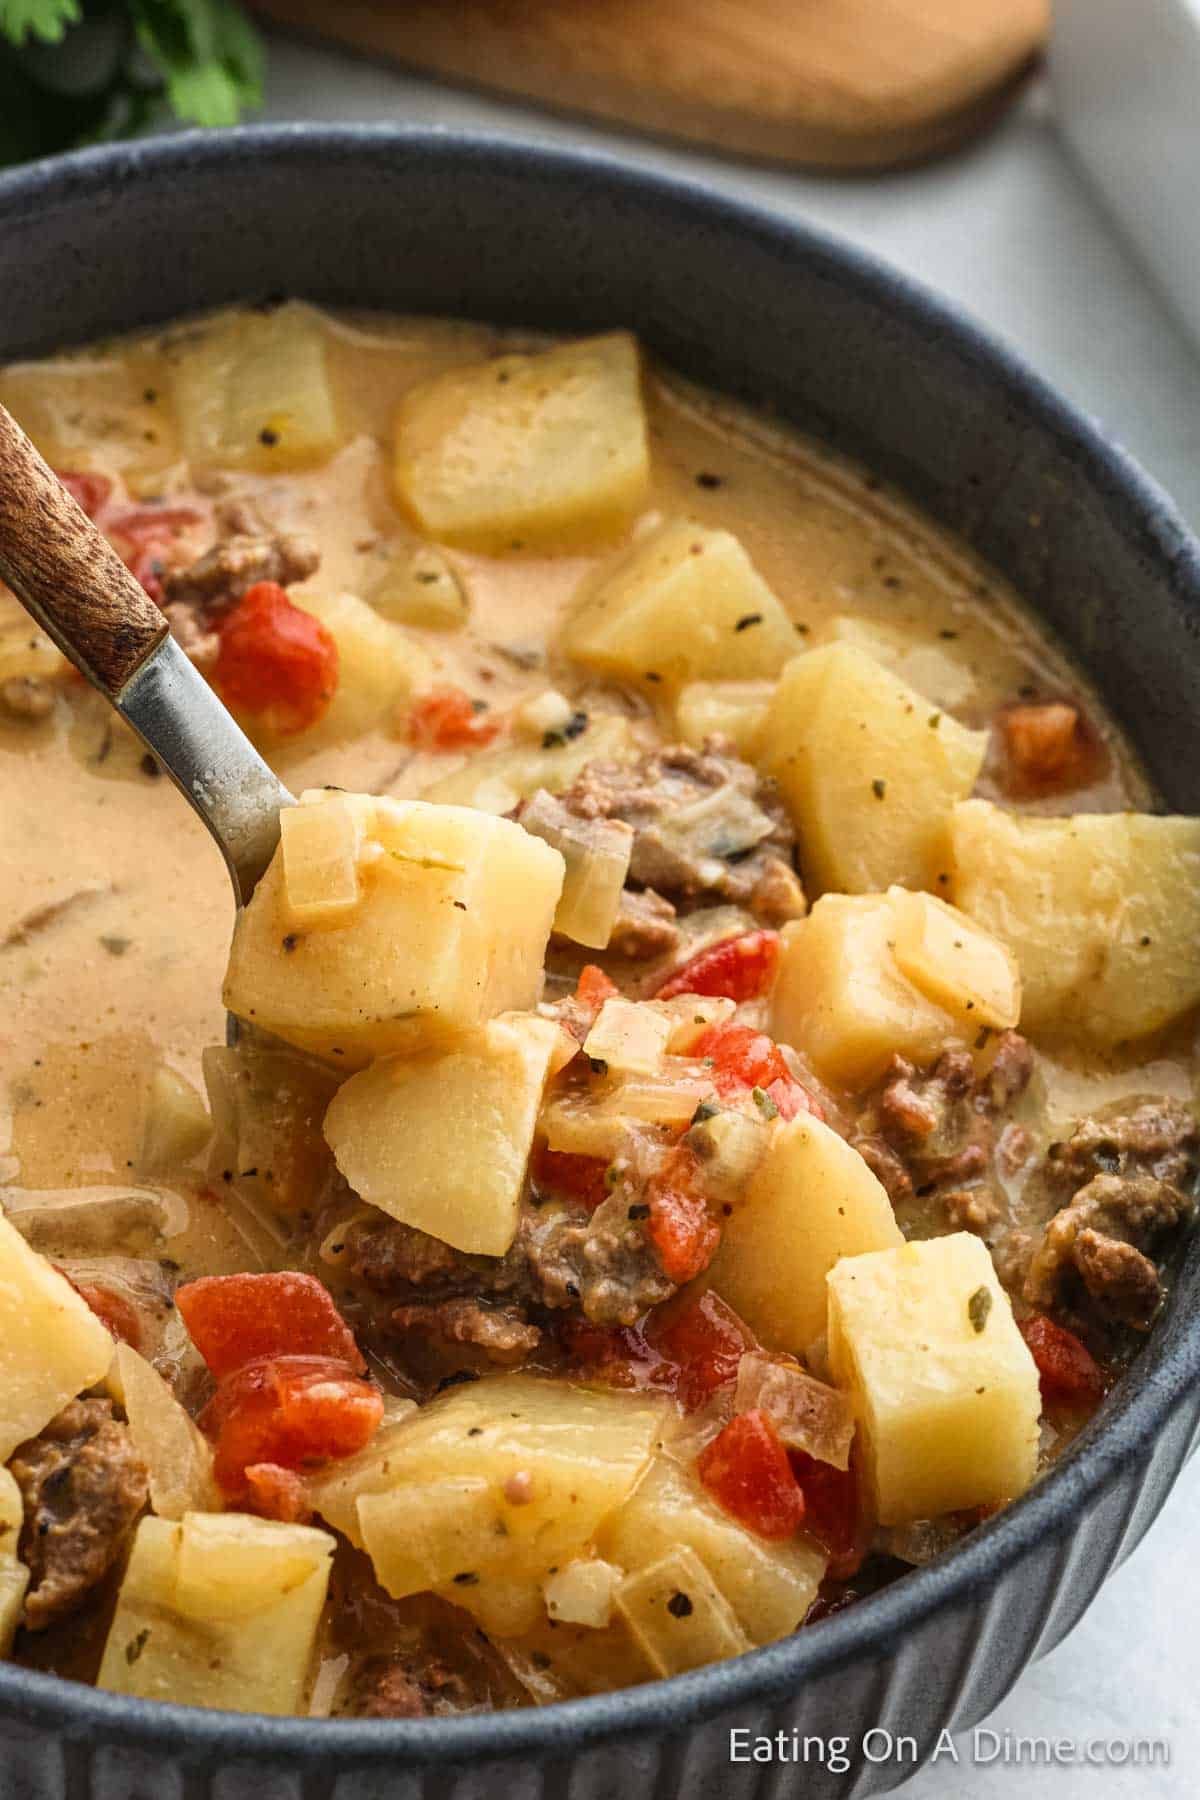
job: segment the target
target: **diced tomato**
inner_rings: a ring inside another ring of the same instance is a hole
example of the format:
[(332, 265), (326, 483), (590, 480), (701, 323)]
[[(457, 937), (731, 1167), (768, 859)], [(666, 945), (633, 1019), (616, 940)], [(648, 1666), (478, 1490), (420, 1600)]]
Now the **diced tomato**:
[(757, 1088), (769, 1097), (781, 1117), (789, 1120), (804, 1111), (820, 1119), (823, 1115), (819, 1103), (792, 1075), (778, 1045), (768, 1036), (752, 1027), (734, 1022), (723, 1022), (709, 1027), (692, 1046), (692, 1056), (710, 1061), (713, 1084), (722, 1097), (728, 1098)]
[(1045, 1401), (1062, 1401), (1076, 1404), (1101, 1398), (1107, 1389), (1107, 1380), (1103, 1369), (1075, 1334), (1042, 1314), (1035, 1314), (1017, 1323), (1039, 1372), (1042, 1396)]
[(604, 1327), (576, 1319), (564, 1320), (558, 1334), (571, 1360), (585, 1366), (589, 1375), (624, 1388), (657, 1388), (675, 1394), (688, 1412), (700, 1407), (715, 1391), (735, 1380), (740, 1355), (758, 1346), (748, 1327), (716, 1294), (709, 1292), (679, 1311), (652, 1320), (646, 1327)]
[(186, 1327), (208, 1368), (220, 1380), (249, 1364), (276, 1357), (313, 1356), (334, 1359), (359, 1374), (366, 1368), (353, 1336), (326, 1288), (315, 1277), (294, 1271), (272, 1273), (250, 1273), (201, 1278), (178, 1288), (174, 1297)]
[(289, 1523), (305, 1523), (312, 1517), (302, 1478), (294, 1471), (273, 1463), (261, 1463), (248, 1466), (245, 1471), (245, 1505), (258, 1516)]
[(809, 1091), (789, 1074), (768, 1084), (764, 1091), (774, 1104), (780, 1117), (788, 1121), (803, 1112), (820, 1119), (824, 1116), (819, 1104)]
[(1102, 739), (1077, 706), (1062, 700), (1016, 704), (1001, 709), (996, 717), (997, 737), (1002, 753), (1000, 780), (1006, 794), (1018, 798), (1070, 792), (1097, 780), (1104, 772), (1108, 756)]
[(113, 482), (107, 477), (89, 472), (55, 470), (58, 479), (89, 519), (95, 520), (112, 493)]
[(829, 1552), (828, 1577), (845, 1580), (855, 1573), (863, 1560), (866, 1549), (866, 1535), (860, 1521), (857, 1482), (853, 1464), (844, 1472), (800, 1450), (789, 1451), (791, 1467), (803, 1494), (805, 1506), (804, 1528)]
[(750, 1329), (716, 1293), (708, 1291), (675, 1315), (664, 1325), (654, 1324), (647, 1333), (649, 1344), (678, 1366), (672, 1387), (688, 1412), (700, 1407), (715, 1391), (735, 1380), (741, 1355), (758, 1347)]
[(220, 624), (219, 648), (214, 673), (215, 685), (229, 705), (258, 716), (270, 731), (290, 736), (315, 725), (326, 712), (338, 685), (339, 656), (333, 636), (313, 615), (292, 604), (281, 585), (264, 581), (248, 589)]
[(755, 930), (724, 939), (701, 950), (668, 976), (657, 990), (656, 998), (667, 999), (686, 993), (729, 998), (739, 1002), (760, 996), (767, 990), (774, 976), (779, 956), (779, 933), (769, 930)]
[(720, 1230), (710, 1217), (701, 1182), (699, 1163), (693, 1153), (681, 1145), (667, 1158), (662, 1168), (651, 1177), (644, 1193), (650, 1212), (646, 1230), (665, 1275), (679, 1286), (701, 1273), (712, 1259), (720, 1239)]
[(163, 545), (174, 540), (183, 532), (203, 523), (204, 515), (193, 506), (146, 506), (133, 507), (110, 516), (105, 521), (106, 534), (126, 541), (129, 545), (138, 548), (151, 544)]
[(128, 1299), (111, 1289), (100, 1284), (85, 1282), (71, 1282), (77, 1291), (115, 1339), (123, 1341), (135, 1349), (140, 1346), (142, 1335), (141, 1321), (136, 1308)]
[(148, 546), (127, 554), (124, 560), (131, 572), (150, 598), (160, 607), (164, 605), (166, 592), (164, 580), (167, 571), (160, 546)]
[(414, 745), (421, 748), (441, 750), (476, 747), (490, 743), (502, 728), (499, 720), (489, 716), (482, 702), (476, 703), (464, 690), (450, 686), (442, 686), (433, 689), (414, 702), (409, 719), (409, 736)]
[(115, 540), (128, 567), (156, 604), (163, 604), (165, 593), (163, 579), (169, 565), (179, 557), (171, 551), (178, 539), (189, 529), (202, 523), (203, 515), (192, 507), (143, 506), (108, 516), (103, 520), (105, 532)]
[(805, 1520), (805, 1498), (789, 1462), (788, 1453), (770, 1417), (760, 1409), (736, 1415), (701, 1453), (696, 1466), (702, 1483), (723, 1510), (747, 1528), (770, 1540), (791, 1536)]
[(534, 1153), (531, 1166), (533, 1178), (539, 1185), (580, 1200), (593, 1211), (610, 1193), (606, 1178), (609, 1165), (606, 1159), (577, 1154), (551, 1151), (544, 1143)]
[(598, 1013), (606, 1000), (619, 996), (621, 990), (598, 965), (587, 964), (580, 970), (575, 997), (580, 1004), (589, 1007)]
[(652, 1346), (638, 1327), (599, 1326), (574, 1318), (564, 1320), (559, 1327), (559, 1336), (571, 1360), (585, 1367), (589, 1375), (623, 1388), (673, 1387), (674, 1367)]
[(382, 1393), (335, 1357), (289, 1355), (247, 1364), (224, 1378), (198, 1420), (214, 1444), (214, 1474), (226, 1496), (241, 1496), (246, 1490), (246, 1469), (265, 1462), (292, 1470), (356, 1453), (371, 1440), (383, 1417)]
[(722, 1022), (708, 1027), (692, 1045), (692, 1055), (711, 1062), (712, 1080), (718, 1092), (725, 1097), (756, 1087), (766, 1090), (773, 1082), (790, 1079), (790, 1072), (779, 1048), (770, 1037), (748, 1025), (731, 1022)]

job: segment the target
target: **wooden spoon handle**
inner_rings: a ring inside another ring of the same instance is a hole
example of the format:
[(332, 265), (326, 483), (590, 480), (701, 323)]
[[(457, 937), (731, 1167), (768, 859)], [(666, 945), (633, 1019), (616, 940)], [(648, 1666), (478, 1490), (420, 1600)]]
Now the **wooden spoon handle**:
[(169, 629), (165, 617), (61, 483), (8, 411), (0, 404), (0, 575), (73, 663), (114, 702)]

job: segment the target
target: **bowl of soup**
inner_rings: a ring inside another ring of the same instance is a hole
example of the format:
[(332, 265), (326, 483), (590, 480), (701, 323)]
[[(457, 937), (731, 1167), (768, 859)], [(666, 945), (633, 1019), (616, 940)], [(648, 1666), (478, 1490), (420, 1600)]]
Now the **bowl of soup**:
[(274, 860), (237, 921), (220, 856), (147, 751), (4, 593), (0, 621), (3, 1356), (0, 1725), (4, 1794), (315, 1793), (540, 1792), (552, 1769), (575, 1792), (753, 1792), (765, 1757), (801, 1762), (812, 1793), (878, 1792), (985, 1710), (1070, 1627), (1160, 1506), (1195, 1431), (1195, 1007), (1200, 998), (1195, 546), (1163, 497), (1110, 443), (966, 321), (859, 254), (750, 208), (603, 160), (437, 133), (262, 130), (89, 152), (0, 181), (0, 397), (160, 607), (179, 643), (294, 794)]

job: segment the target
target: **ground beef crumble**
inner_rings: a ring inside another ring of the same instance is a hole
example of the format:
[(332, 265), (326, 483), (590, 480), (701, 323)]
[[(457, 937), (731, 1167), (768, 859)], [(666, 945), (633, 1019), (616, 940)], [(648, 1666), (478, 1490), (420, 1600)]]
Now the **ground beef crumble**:
[(446, 1343), (472, 1346), (482, 1351), (489, 1361), (500, 1364), (522, 1363), (538, 1346), (542, 1335), (539, 1328), (521, 1317), (516, 1308), (490, 1305), (470, 1296), (436, 1301), (423, 1301), (396, 1306), (390, 1314), (390, 1327), (399, 1334), (416, 1331), (439, 1338)]
[(586, 765), (573, 784), (556, 798), (564, 813), (583, 820), (612, 818), (631, 825), (634, 835), (626, 894), (610, 946), (616, 953), (636, 960), (664, 955), (677, 946), (676, 916), (700, 906), (727, 903), (744, 907), (762, 924), (774, 927), (805, 913), (805, 898), (794, 868), (795, 836), (774, 784), (737, 756), (730, 741), (714, 735), (701, 750), (672, 744), (625, 763), (598, 759)]
[(1162, 1278), (1155, 1258), (1170, 1233), (1194, 1216), (1194, 1190), (1200, 1141), (1195, 1120), (1187, 1109), (1171, 1101), (1150, 1100), (1127, 1112), (1115, 1111), (1082, 1118), (1069, 1139), (1049, 1148), (1044, 1173), (1050, 1189), (1070, 1192), (1069, 1202), (1054, 1213), (1033, 1249), (1023, 1293), (1029, 1304), (1045, 1309), (1068, 1301), (1081, 1288), (1105, 1321), (1147, 1330), (1162, 1301)]
[(40, 1435), (18, 1448), (9, 1465), (21, 1491), (26, 1516), (19, 1553), (32, 1572), (22, 1620), (30, 1630), (40, 1630), (74, 1611), (121, 1556), (128, 1536), (148, 1497), (146, 1469), (135, 1451), (128, 1427), (114, 1419), (111, 1401), (91, 1399), (73, 1401), (52, 1420)]
[(272, 530), (248, 502), (232, 500), (216, 507), (217, 539), (195, 562), (163, 575), (163, 608), (177, 642), (197, 665), (207, 668), (215, 659), (219, 641), (217, 628), (224, 613), (253, 585), (266, 580), (286, 587), (309, 578), (319, 566), (321, 556), (315, 545), (302, 535)]
[(477, 1709), (478, 1703), (464, 1678), (438, 1659), (409, 1657), (394, 1659), (369, 1659), (362, 1667), (358, 1676), (357, 1691), (350, 1710), (359, 1718), (387, 1719), (441, 1716)]
[(593, 1212), (556, 1210), (533, 1227), (529, 1237), (529, 1260), (541, 1304), (555, 1310), (576, 1308), (591, 1324), (631, 1326), (646, 1310), (673, 1295), (677, 1286), (664, 1273), (640, 1223), (629, 1220), (630, 1193), (622, 1187)]
[(967, 1050), (949, 1049), (928, 1069), (922, 1070), (905, 1058), (894, 1055), (880, 1085), (865, 1099), (852, 1141), (899, 1207), (918, 1198), (937, 1198), (951, 1229), (968, 1229), (986, 1238), (1001, 1214), (994, 1189), (997, 1164), (1008, 1170), (1023, 1146), (1021, 1131), (1003, 1116), (1022, 1094), (1032, 1074), (1034, 1056), (1026, 1040), (1012, 1030), (998, 1037), (990, 1063), (981, 1075)]
[(584, 1206), (531, 1196), (524, 1205), (513, 1245), (502, 1258), (459, 1253), (409, 1226), (386, 1220), (359, 1220), (346, 1229), (346, 1271), (390, 1304), (378, 1320), (383, 1330), (394, 1335), (421, 1332), (480, 1349), (489, 1361), (512, 1365), (536, 1351), (543, 1335), (538, 1317), (572, 1310), (595, 1324), (631, 1324), (651, 1306), (675, 1293), (675, 1285), (664, 1275), (640, 1222), (629, 1221), (629, 1195), (621, 1189), (592, 1213)]

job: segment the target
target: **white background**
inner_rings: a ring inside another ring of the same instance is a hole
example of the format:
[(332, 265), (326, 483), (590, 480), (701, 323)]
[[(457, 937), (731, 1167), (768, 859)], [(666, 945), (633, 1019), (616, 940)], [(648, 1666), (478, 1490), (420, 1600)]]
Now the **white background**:
[[(446, 89), (360, 61), (274, 38), (272, 44), (266, 117), (482, 125), (555, 141), (604, 145), (645, 163), (679, 170), (756, 198), (853, 239), (963, 304), (1121, 440), (1173, 496), (1195, 526), (1200, 526), (1200, 364), (1059, 142), (1049, 96), (1035, 88), (997, 134), (966, 153), (924, 170), (864, 180), (800, 176), (729, 164)], [(1150, 1536), (1112, 1580), (1071, 1639), (1027, 1674), (987, 1724), (998, 1732), (1059, 1737), (1167, 1736), (1173, 1753), (1170, 1770), (970, 1766), (968, 1739), (960, 1742), (963, 1762), (923, 1769), (905, 1788), (906, 1800), (1127, 1800), (1200, 1794), (1200, 1591), (1193, 1509), (1200, 1506), (1200, 1465), (1181, 1479)]]

